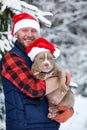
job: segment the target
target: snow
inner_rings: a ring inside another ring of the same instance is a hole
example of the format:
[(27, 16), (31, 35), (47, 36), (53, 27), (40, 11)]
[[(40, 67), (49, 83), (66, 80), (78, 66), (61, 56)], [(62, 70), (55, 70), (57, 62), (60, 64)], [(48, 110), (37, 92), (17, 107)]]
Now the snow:
[(66, 123), (62, 123), (60, 129), (61, 130), (87, 130), (87, 98), (81, 97), (83, 96), (78, 95), (77, 97), (76, 95), (76, 99), (74, 109), (74, 113), (73, 117), (70, 118)]

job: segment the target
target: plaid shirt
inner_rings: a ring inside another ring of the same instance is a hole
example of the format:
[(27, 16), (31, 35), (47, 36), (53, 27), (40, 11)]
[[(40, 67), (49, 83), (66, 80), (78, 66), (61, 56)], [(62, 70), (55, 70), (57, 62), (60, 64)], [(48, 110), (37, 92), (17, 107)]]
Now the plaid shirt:
[(15, 53), (11, 52), (7, 52), (3, 59), (2, 66), (2, 75), (7, 79), (10, 81), (18, 88), (24, 93), (28, 96), (33, 97), (31, 98), (40, 97), (44, 96), (46, 87), (45, 81), (40, 80), (36, 80), (33, 75), (33, 74), (22, 57), (19, 56)]

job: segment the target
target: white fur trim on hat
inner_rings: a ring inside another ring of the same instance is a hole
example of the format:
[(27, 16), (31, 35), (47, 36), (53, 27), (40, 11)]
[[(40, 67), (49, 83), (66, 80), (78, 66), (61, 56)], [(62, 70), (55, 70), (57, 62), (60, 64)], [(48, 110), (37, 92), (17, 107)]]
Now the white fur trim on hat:
[(33, 47), (32, 49), (28, 54), (29, 58), (30, 56), (31, 61), (34, 61), (35, 56), (41, 52), (48, 51), (50, 50), (43, 48)]
[(59, 49), (55, 47), (55, 51), (53, 53), (54, 58), (57, 59), (60, 55), (60, 49)]
[(15, 24), (14, 29), (13, 35), (20, 29), (26, 27), (31, 27), (37, 30), (39, 35), (40, 31), (40, 27), (38, 22), (34, 20), (24, 19), (22, 20), (21, 20)]

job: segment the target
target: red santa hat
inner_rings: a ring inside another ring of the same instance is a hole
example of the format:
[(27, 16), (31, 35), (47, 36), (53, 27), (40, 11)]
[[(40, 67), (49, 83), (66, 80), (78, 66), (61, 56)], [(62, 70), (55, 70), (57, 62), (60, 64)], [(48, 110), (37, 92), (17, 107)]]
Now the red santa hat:
[(26, 52), (29, 57), (30, 57), (31, 61), (34, 61), (35, 56), (41, 52), (48, 51), (50, 51), (53, 55), (55, 59), (58, 58), (59, 54), (60, 56), (60, 49), (56, 46), (52, 44), (52, 43), (47, 40), (43, 38), (39, 38), (37, 39), (33, 42), (26, 48)]
[(15, 33), (20, 29), (26, 27), (31, 27), (37, 30), (39, 34), (40, 32), (40, 27), (38, 19), (34, 16), (31, 15), (27, 13), (23, 13), (15, 15), (14, 14), (12, 21), (13, 19), (13, 26), (11, 34), (14, 36)]

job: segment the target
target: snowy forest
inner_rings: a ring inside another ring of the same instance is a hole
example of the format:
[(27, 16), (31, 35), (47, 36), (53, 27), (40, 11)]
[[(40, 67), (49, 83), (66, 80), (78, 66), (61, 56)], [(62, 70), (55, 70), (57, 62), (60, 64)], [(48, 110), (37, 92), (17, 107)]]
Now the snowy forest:
[[(86, 130), (87, 128), (87, 114), (85, 114), (87, 107), (87, 0), (35, 0), (15, 0), (15, 4), (13, 0), (0, 0), (0, 60), (6, 52), (10, 50), (13, 46), (14, 39), (11, 39), (10, 35), (12, 23), (11, 19), (14, 14), (17, 14), (21, 12), (28, 12), (34, 15), (39, 19), (41, 28), (41, 36), (44, 37), (53, 43), (59, 46), (61, 53), (60, 57), (57, 60), (58, 64), (59, 64), (71, 73), (71, 80), (73, 87), (72, 89), (75, 94), (76, 98), (75, 110), (75, 114), (73, 118), (68, 122), (62, 125), (60, 129), (61, 130), (78, 130), (76, 129), (83, 130), (81, 129)], [(4, 99), (3, 88), (0, 79), (0, 130), (5, 130), (5, 112)]]

